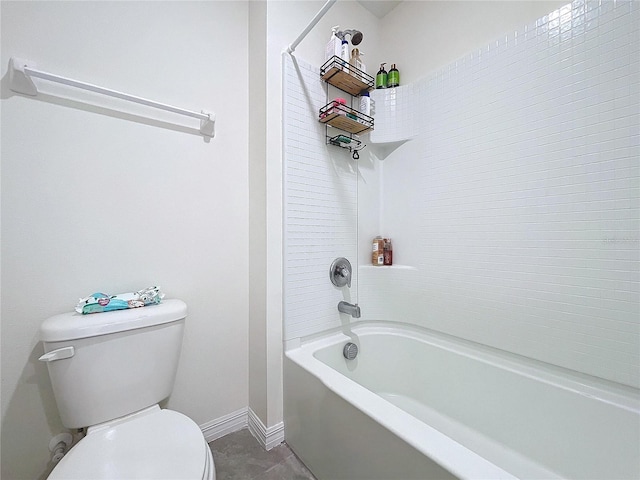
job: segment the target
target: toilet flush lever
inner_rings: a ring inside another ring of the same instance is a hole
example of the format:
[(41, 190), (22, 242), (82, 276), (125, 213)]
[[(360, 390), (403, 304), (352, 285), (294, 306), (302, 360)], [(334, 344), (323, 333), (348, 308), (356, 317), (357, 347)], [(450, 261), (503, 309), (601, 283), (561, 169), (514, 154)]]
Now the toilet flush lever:
[(48, 352), (37, 359), (44, 362), (50, 362), (64, 359), (73, 357), (75, 353), (73, 345), (72, 346), (64, 347)]

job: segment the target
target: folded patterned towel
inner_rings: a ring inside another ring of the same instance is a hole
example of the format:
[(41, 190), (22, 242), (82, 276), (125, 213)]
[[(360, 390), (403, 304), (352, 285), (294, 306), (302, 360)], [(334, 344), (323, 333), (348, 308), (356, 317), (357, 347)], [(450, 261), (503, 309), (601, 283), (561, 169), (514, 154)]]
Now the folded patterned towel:
[(141, 307), (160, 303), (164, 296), (159, 287), (154, 286), (135, 292), (113, 295), (109, 295), (102, 293), (95, 293), (90, 296), (85, 298), (81, 298), (75, 308), (78, 313), (86, 314)]

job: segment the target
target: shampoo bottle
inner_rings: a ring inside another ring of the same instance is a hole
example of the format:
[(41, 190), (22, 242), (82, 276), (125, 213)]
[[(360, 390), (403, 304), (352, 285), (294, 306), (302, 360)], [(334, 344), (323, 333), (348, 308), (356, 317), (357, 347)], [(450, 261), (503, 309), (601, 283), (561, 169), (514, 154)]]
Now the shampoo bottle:
[(399, 86), (399, 72), (396, 67), (396, 64), (392, 64), (387, 79), (387, 88), (391, 88)]
[(348, 42), (346, 39), (341, 41), (341, 52), (340, 56), (342, 60), (343, 69), (345, 72), (349, 72), (349, 47)]
[(376, 89), (386, 88), (387, 84), (387, 78), (388, 76), (386, 71), (384, 68), (385, 63), (380, 64), (380, 69), (378, 72), (376, 76), (376, 84), (375, 82)]
[(371, 99), (368, 91), (364, 91), (366, 92), (361, 93), (360, 100), (360, 107), (359, 112), (367, 116), (372, 116), (371, 113)]

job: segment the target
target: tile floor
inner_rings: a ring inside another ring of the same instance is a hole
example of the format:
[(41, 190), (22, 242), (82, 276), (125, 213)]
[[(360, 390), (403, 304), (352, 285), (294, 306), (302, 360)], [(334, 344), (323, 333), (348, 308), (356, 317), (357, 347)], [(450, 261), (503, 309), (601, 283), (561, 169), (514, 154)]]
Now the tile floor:
[(251, 434), (247, 428), (227, 435), (208, 444), (212, 451), (216, 468), (216, 480), (316, 480), (312, 474), (285, 443), (266, 451)]

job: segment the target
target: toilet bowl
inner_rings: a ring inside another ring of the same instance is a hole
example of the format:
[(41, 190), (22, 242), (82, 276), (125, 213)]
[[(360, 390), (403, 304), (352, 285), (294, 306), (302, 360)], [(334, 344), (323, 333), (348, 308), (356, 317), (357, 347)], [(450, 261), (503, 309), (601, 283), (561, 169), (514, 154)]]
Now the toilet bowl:
[(49, 480), (91, 479), (100, 480), (126, 479), (211, 480), (215, 478), (211, 452), (198, 426), (189, 418), (177, 412), (154, 406), (116, 421), (90, 427), (86, 436), (67, 453), (49, 476)]
[(211, 452), (199, 427), (193, 420), (176, 411), (160, 408), (158, 403), (170, 394), (176, 373), (186, 315), (186, 305), (181, 300), (166, 300), (159, 304), (135, 309), (85, 315), (70, 313), (51, 317), (42, 324), (41, 336), (46, 352), (39, 360), (46, 361), (62, 423), (68, 428), (87, 428), (87, 433), (58, 463), (48, 478), (52, 480), (86, 479), (191, 480), (215, 480), (215, 469)]

